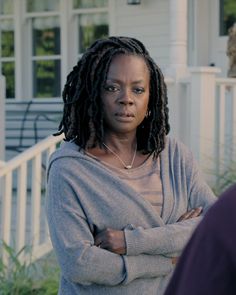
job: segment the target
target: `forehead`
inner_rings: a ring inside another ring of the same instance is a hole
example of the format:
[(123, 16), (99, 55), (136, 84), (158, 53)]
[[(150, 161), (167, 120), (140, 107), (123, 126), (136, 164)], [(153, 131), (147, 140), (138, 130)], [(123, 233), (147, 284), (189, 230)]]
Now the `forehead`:
[(142, 56), (131, 54), (117, 54), (111, 61), (108, 71), (108, 77), (114, 75), (120, 75), (118, 74), (125, 75), (142, 75), (148, 77), (150, 76), (149, 68), (148, 67), (146, 61)]

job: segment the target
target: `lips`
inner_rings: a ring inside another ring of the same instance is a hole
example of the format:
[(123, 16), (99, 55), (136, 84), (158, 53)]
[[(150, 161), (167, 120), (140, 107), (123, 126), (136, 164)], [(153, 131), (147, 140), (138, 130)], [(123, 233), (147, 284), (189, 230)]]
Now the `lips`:
[(114, 114), (116, 115), (114, 116), (120, 117), (129, 118), (130, 117), (134, 117), (134, 114), (131, 112), (118, 112)]

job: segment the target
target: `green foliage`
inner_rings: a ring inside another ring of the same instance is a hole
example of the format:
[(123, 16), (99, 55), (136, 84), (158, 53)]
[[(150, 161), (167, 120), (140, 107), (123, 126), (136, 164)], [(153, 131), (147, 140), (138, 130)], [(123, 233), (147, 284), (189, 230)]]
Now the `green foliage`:
[(34, 263), (30, 261), (22, 262), (21, 258), (22, 254), (30, 255), (31, 251), (31, 247), (23, 247), (17, 254), (14, 249), (7, 245), (6, 243), (2, 242), (2, 250), (7, 254), (9, 258), (9, 263), (7, 267), (2, 258), (0, 258), (0, 295), (56, 295), (58, 291), (59, 269), (55, 261), (51, 261), (50, 259), (42, 259), (41, 261)]
[(217, 196), (218, 196), (228, 188), (232, 185), (236, 183), (236, 161), (232, 161), (228, 167), (216, 176), (216, 183), (214, 187), (213, 186), (213, 190)]

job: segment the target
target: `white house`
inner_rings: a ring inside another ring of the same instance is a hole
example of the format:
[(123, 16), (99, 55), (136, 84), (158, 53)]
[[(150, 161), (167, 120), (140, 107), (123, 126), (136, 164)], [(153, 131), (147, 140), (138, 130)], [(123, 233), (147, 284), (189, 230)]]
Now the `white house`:
[[(52, 152), (56, 143), (55, 139), (45, 140), (27, 154), (19, 154), (24, 148), (23, 140), (28, 146), (56, 130), (58, 120), (62, 104), (60, 96), (66, 77), (85, 49), (97, 38), (109, 35), (125, 35), (138, 38), (145, 44), (151, 55), (164, 72), (168, 89), (172, 134), (186, 143), (193, 151), (203, 169), (209, 168), (219, 172), (220, 161), (225, 157), (228, 164), (236, 154), (229, 147), (235, 145), (236, 139), (236, 79), (227, 78), (228, 58), (226, 54), (228, 30), (236, 20), (236, 0), (49, 0), (0, 0), (0, 69), (6, 80), (6, 101), (0, 96), (0, 113), (5, 109), (6, 147), (23, 147), (17, 151), (17, 158), (0, 166), (0, 184), (2, 184), (2, 196), (1, 209), (3, 214), (1, 227), (4, 239), (10, 242), (11, 215), (6, 208), (10, 208), (12, 193), (8, 186), (14, 187), (13, 170), (19, 170), (18, 183), (18, 200), (26, 199), (27, 184), (22, 181), (27, 174), (27, 161), (33, 161), (32, 188), (34, 194), (31, 237), (40, 231), (39, 214), (41, 176), (39, 172), (40, 160), (48, 157), (40, 154)], [(21, 203), (21, 208), (17, 207), (17, 220), (21, 221), (16, 230), (19, 239), (18, 248), (25, 243), (24, 213), (27, 207)], [(0, 127), (0, 137), (4, 137), (4, 122)], [(12, 158), (13, 154), (7, 149), (6, 159)], [(39, 237), (35, 243), (41, 246)], [(39, 180), (35, 186), (35, 177)], [(4, 159), (2, 154), (0, 159)]]

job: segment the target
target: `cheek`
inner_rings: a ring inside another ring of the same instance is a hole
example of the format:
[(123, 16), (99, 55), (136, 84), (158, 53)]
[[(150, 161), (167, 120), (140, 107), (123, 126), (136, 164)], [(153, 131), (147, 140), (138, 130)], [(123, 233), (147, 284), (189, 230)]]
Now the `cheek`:
[(145, 110), (145, 114), (146, 113), (148, 109), (149, 99), (149, 93), (145, 98), (143, 104), (143, 109)]

